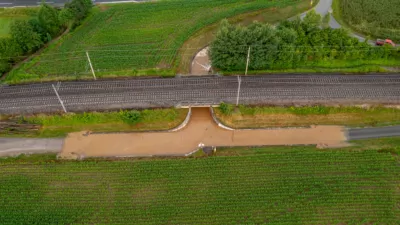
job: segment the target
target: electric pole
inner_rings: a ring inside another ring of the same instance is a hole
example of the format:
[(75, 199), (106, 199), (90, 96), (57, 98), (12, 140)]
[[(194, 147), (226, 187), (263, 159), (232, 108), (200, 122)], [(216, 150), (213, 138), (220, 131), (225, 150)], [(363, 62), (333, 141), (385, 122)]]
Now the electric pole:
[(93, 67), (90, 59), (88, 51), (86, 51), (86, 54), (88, 59), (92, 74), (93, 74), (94, 80), (97, 80)]
[(237, 95), (236, 106), (238, 106), (239, 102), (240, 93), (241, 83), (241, 79), (239, 75), (238, 77), (238, 88)]
[(246, 68), (245, 75), (247, 75), (248, 67), (250, 60), (250, 56), (251, 46), (249, 46), (247, 58)]
[(62, 100), (61, 99), (57, 91), (57, 90), (53, 84), (52, 85), (52, 86), (57, 97), (65, 113), (67, 113), (67, 111)]

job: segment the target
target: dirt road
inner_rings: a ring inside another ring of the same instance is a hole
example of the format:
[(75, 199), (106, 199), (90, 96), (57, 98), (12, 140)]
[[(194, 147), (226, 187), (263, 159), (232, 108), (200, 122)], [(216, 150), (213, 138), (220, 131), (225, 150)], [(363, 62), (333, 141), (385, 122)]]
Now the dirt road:
[(63, 149), (61, 155), (67, 157), (72, 154), (87, 157), (135, 156), (168, 155), (183, 155), (197, 149), (200, 143), (210, 146), (254, 146), (277, 145), (314, 144), (322, 144), (330, 146), (342, 145), (346, 140), (344, 128), (336, 126), (320, 126), (311, 128), (291, 129), (236, 130), (226, 130), (219, 127), (213, 120), (209, 108), (193, 108), (191, 120), (185, 128), (176, 132), (153, 132), (137, 133), (115, 134), (92, 134), (84, 137), (84, 132), (70, 134), (65, 140)]

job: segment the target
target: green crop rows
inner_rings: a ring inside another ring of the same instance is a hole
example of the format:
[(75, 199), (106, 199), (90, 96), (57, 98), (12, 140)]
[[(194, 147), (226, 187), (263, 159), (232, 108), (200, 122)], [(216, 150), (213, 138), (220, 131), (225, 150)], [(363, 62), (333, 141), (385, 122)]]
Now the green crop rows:
[(399, 206), (399, 186), (400, 166), (390, 153), (379, 153), (375, 151), (327, 151), (303, 151), (280, 153), (265, 153), (256, 155), (228, 156), (201, 158), (120, 161), (51, 162), (36, 164), (6, 162), (0, 163), (0, 224), (178, 224), (374, 224), (395, 224), (400, 221)]
[(380, 38), (389, 38), (397, 42), (400, 42), (400, 1), (398, 0), (374, 1), (376, 0), (353, 0), (349, 1), (343, 0), (334, 0), (339, 1), (337, 6), (340, 11), (341, 16), (344, 21), (353, 28), (360, 32)]
[(172, 0), (153, 3), (104, 5), (96, 7), (91, 15), (81, 27), (50, 46), (46, 51), (11, 73), (9, 80), (34, 78), (39, 79), (57, 76), (66, 76), (74, 78), (85, 75), (90, 75), (90, 70), (85, 51), (89, 52), (94, 69), (98, 72), (99, 76), (119, 74), (125, 72), (130, 75), (136, 75), (146, 69), (148, 74), (159, 74), (163, 71), (175, 72), (179, 49), (188, 38), (198, 30), (207, 25), (217, 22), (222, 19), (242, 13), (270, 7), (283, 7), (300, 1), (298, 0), (286, 0), (282, 1), (272, 0), (196, 0), (192, 1), (182, 0)]

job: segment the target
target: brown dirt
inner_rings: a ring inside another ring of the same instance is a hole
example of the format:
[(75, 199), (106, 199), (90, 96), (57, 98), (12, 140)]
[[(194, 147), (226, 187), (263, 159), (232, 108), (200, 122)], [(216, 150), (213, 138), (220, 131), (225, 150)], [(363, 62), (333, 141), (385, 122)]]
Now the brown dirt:
[(191, 67), (191, 75), (208, 75), (210, 71), (211, 67), (210, 68), (211, 63), (209, 59), (208, 52), (208, 46), (197, 53), (192, 62)]
[(177, 132), (156, 132), (117, 134), (93, 134), (86, 136), (82, 135), (86, 132), (72, 133), (66, 138), (61, 155), (68, 157), (72, 153), (89, 157), (135, 156), (168, 155), (180, 154), (185, 154), (197, 149), (200, 143), (204, 143), (207, 146), (252, 146), (281, 145), (314, 144), (325, 147), (328, 146), (341, 146), (346, 140), (343, 127), (335, 126), (318, 126), (310, 128), (292, 129), (250, 130), (239, 130), (231, 131), (222, 129), (213, 121), (209, 108), (193, 108), (191, 120), (185, 128)]

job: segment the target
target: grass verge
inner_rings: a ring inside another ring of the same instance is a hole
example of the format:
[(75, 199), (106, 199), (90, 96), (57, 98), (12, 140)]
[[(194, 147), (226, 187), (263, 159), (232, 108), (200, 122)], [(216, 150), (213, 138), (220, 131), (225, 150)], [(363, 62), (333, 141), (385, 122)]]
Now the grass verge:
[[(298, 68), (292, 69), (268, 70), (248, 71), (248, 75), (272, 74), (277, 73), (337, 73), (350, 74), (371, 73), (377, 73), (390, 72), (392, 71), (385, 68), (390, 67), (397, 67), (400, 65), (398, 60), (390, 59), (381, 59), (379, 60), (354, 60), (350, 61), (346, 60), (332, 60), (313, 62), (307, 63)], [(225, 71), (221, 72), (218, 72), (222, 75), (232, 75), (243, 74), (243, 71)]]
[[(34, 163), (27, 158), (14, 158), (0, 159), (1, 170), (0, 203), (1, 208), (0, 219), (4, 224), (35, 223), (49, 224), (53, 223), (72, 224), (92, 223), (97, 224), (111, 223), (124, 224), (134, 221), (141, 224), (159, 224), (163, 223), (178, 224), (200, 224), (204, 223), (221, 224), (265, 224), (395, 224), (400, 220), (399, 203), (400, 168), (397, 156), (387, 152), (387, 148), (359, 150), (355, 149), (317, 150), (312, 147), (297, 147), (242, 148), (217, 150), (216, 157), (161, 159), (130, 159), (114, 161), (105, 160), (57, 161), (50, 155), (43, 156), (43, 161)], [(400, 143), (400, 139), (379, 139), (380, 144), (393, 146)], [(371, 143), (361, 142), (367, 146)]]
[(328, 107), (324, 106), (304, 107), (254, 107), (240, 106), (236, 111), (233, 106), (227, 104), (222, 107), (216, 108), (215, 113), (218, 119), (224, 124), (233, 128), (252, 128), (275, 127), (297, 127), (315, 125), (339, 125), (351, 127), (366, 127), (383, 126), (396, 125), (400, 124), (400, 109), (393, 108), (377, 107), (366, 108), (358, 107)]
[(62, 137), (72, 132), (84, 131), (101, 132), (125, 132), (136, 131), (159, 130), (167, 130), (176, 127), (183, 122), (187, 114), (187, 109), (153, 109), (155, 110), (131, 111), (109, 112), (104, 113), (96, 112), (77, 114), (72, 113), (57, 115), (39, 115), (11, 118), (3, 118), (1, 122), (5, 123), (5, 127), (0, 130), (0, 136), (15, 137)]

